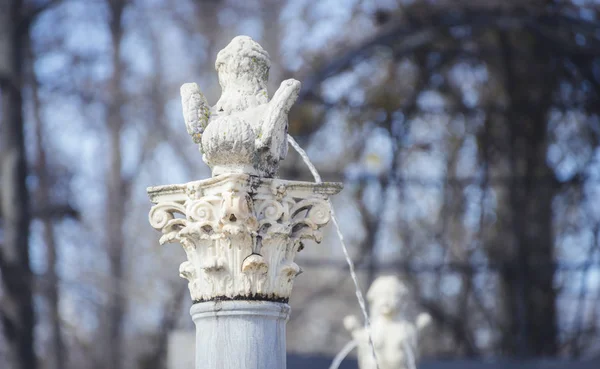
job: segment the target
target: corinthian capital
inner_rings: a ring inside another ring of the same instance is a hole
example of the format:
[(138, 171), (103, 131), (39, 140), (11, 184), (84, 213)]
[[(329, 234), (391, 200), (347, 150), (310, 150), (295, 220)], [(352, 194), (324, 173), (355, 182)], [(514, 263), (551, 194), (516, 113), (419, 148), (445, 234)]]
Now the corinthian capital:
[(304, 247), (303, 242), (307, 240), (321, 241), (322, 237), (320, 229), (330, 221), (329, 196), (341, 191), (341, 184), (300, 182), (257, 177), (246, 174), (225, 174), (210, 179), (178, 185), (152, 187), (147, 190), (153, 204), (149, 216), (151, 225), (162, 232), (161, 244), (177, 242), (183, 246), (188, 260), (181, 264), (180, 275), (188, 280), (192, 299), (197, 302), (233, 299), (250, 299), (285, 302), (289, 299), (294, 279), (302, 270), (294, 261), (297, 253)]

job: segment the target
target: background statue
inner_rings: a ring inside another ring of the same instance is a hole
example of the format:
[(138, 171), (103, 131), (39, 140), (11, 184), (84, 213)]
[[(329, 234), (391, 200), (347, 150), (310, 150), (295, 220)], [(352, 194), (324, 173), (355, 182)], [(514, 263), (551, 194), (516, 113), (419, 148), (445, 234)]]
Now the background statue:
[[(367, 297), (370, 307), (371, 329), (373, 342), (379, 365), (379, 369), (415, 369), (418, 358), (418, 343), (419, 335), (425, 327), (429, 325), (431, 321), (430, 315), (426, 313), (420, 313), (415, 320), (411, 319), (408, 287), (395, 276), (383, 276), (375, 279), (368, 292)], [(345, 327), (352, 335), (357, 344), (359, 365), (361, 369), (376, 369), (367, 333), (364, 327), (355, 316), (347, 316), (344, 321)]]
[(186, 83), (181, 88), (181, 93), (184, 117), (188, 132), (203, 152), (203, 160), (211, 167), (213, 176), (225, 173), (247, 173), (267, 177), (273, 177), (278, 168), (278, 164), (287, 154), (287, 146), (288, 112), (298, 96), (300, 82), (293, 79), (285, 80), (269, 102), (267, 86), (270, 64), (269, 55), (260, 45), (247, 36), (238, 36), (233, 39), (228, 46), (219, 52), (215, 65), (222, 90), (222, 94), (215, 106), (210, 106), (196, 83)]

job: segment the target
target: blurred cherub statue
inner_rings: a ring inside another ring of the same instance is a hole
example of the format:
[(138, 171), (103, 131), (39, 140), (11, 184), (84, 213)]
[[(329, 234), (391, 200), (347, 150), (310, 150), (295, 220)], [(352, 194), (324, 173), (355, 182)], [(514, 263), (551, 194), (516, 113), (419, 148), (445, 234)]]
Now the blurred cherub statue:
[(300, 87), (300, 81), (290, 79), (283, 82), (269, 102), (267, 86), (270, 64), (269, 55), (260, 45), (247, 36), (238, 36), (233, 39), (228, 46), (218, 53), (215, 65), (222, 90), (222, 94), (215, 106), (210, 106), (196, 83), (186, 83), (181, 88), (181, 93), (184, 117), (188, 132), (203, 153), (203, 160), (211, 167), (213, 176), (228, 173), (245, 173), (267, 177), (274, 177), (278, 164), (287, 154), (287, 144), (288, 112), (297, 98)]
[[(405, 284), (394, 276), (382, 276), (375, 280), (368, 291), (367, 296), (370, 306), (371, 330), (374, 347), (380, 369), (415, 369), (418, 358), (418, 338), (423, 329), (431, 323), (431, 316), (424, 312), (418, 315), (416, 321), (411, 320), (408, 313), (409, 301), (409, 291)], [(364, 327), (355, 316), (347, 316), (344, 320), (345, 327), (352, 335), (358, 346), (358, 360), (360, 369), (376, 369), (367, 333)]]

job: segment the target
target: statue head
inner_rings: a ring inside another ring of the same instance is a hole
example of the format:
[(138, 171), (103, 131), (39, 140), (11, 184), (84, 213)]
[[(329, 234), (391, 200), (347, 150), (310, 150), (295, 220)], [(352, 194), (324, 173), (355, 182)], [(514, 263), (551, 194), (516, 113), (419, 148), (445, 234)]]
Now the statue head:
[(380, 316), (392, 319), (399, 313), (403, 311), (408, 304), (408, 300), (409, 292), (407, 286), (395, 276), (381, 276), (374, 281), (369, 289), (367, 296), (370, 306), (372, 316), (375, 317)]
[(253, 87), (257, 89), (266, 89), (266, 84), (268, 80), (268, 75), (270, 67), (270, 58), (267, 52), (256, 42), (251, 38), (247, 36), (237, 36), (223, 49), (218, 53), (215, 65), (218, 75), (220, 85), (224, 90), (234, 84), (236, 88), (245, 87)]

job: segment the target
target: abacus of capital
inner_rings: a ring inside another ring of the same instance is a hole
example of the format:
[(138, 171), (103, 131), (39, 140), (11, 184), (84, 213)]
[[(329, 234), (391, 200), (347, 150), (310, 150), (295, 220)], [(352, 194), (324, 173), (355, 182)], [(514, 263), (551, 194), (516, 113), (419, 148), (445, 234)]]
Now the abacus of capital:
[(189, 289), (194, 303), (190, 311), (196, 327), (196, 368), (221, 369), (281, 369), (286, 367), (285, 325), (290, 313), (288, 302), (295, 279), (302, 271), (294, 260), (306, 240), (321, 241), (321, 230), (330, 220), (329, 197), (342, 190), (342, 184), (289, 181), (275, 178), (279, 162), (287, 155), (287, 115), (298, 94), (300, 83), (294, 80), (285, 80), (270, 101), (266, 87), (270, 63), (268, 53), (248, 36), (237, 36), (218, 56), (215, 64), (223, 94), (214, 106), (210, 106), (196, 84), (184, 84), (181, 89), (184, 117), (188, 132), (199, 146), (204, 161), (212, 168), (212, 178), (183, 184), (152, 187), (147, 190), (153, 204), (149, 216), (151, 225), (162, 232), (160, 243), (181, 243), (188, 259), (180, 265), (179, 274), (189, 281)]

